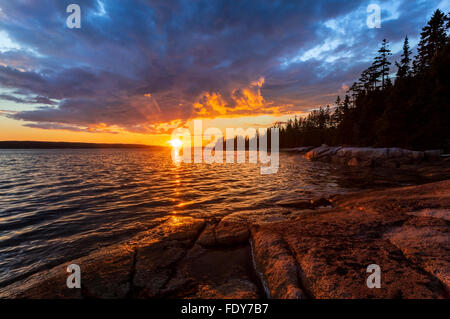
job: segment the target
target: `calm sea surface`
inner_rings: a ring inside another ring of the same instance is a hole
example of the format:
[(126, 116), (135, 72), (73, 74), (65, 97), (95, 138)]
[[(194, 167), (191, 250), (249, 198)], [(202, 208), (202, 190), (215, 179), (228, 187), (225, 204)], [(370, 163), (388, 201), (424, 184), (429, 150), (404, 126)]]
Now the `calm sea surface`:
[(291, 199), (304, 199), (356, 190), (362, 187), (370, 187), (380, 182), (372, 179), (371, 175), (354, 173), (350, 176), (340, 168), (325, 164), (308, 162), (298, 155), (280, 153), (280, 167), (278, 173), (271, 175), (260, 175), (259, 164), (173, 164), (169, 151), (162, 150), (120, 149), (91, 149), (87, 150), (0, 150), (0, 286), (33, 272), (82, 256), (99, 247), (114, 243), (155, 226), (155, 219), (168, 214), (208, 216), (223, 215), (238, 211), (253, 210), (263, 213), (269, 209), (276, 209), (276, 201)]

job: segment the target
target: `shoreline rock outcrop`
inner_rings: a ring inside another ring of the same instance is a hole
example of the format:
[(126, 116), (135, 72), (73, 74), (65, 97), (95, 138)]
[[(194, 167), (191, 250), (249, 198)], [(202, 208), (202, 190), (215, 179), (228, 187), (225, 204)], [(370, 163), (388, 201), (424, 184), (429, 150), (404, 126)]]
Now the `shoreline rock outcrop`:
[(281, 151), (296, 152), (301, 153), (306, 160), (319, 161), (336, 164), (345, 165), (352, 167), (379, 167), (398, 168), (405, 165), (412, 165), (424, 162), (440, 160), (442, 153), (440, 150), (415, 151), (399, 148), (382, 148), (360, 147), (346, 147), (338, 146), (336, 147), (324, 145), (318, 147), (304, 147), (285, 149)]
[[(212, 220), (174, 215), (161, 218), (158, 226), (138, 235), (126, 242), (101, 249), (86, 256), (34, 274), (0, 289), (0, 298), (238, 298), (255, 299), (264, 297), (292, 299), (303, 298), (450, 298), (450, 180), (427, 184), (338, 195), (325, 199), (283, 203), (262, 215), (248, 211), (231, 213), (220, 220)], [(66, 266), (77, 263), (81, 268), (81, 289), (68, 289)], [(372, 263), (381, 267), (381, 288), (368, 288), (366, 282), (368, 275), (366, 269)]]

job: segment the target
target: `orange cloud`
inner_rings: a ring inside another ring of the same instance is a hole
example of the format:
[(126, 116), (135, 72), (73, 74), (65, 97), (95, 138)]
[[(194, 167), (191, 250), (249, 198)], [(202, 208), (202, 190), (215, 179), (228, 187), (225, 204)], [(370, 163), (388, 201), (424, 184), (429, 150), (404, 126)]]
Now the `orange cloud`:
[(195, 116), (209, 118), (217, 117), (218, 116), (231, 117), (247, 115), (274, 114), (278, 114), (282, 106), (274, 106), (272, 102), (265, 100), (261, 92), (261, 89), (265, 81), (264, 77), (260, 77), (258, 80), (251, 82), (249, 87), (243, 88), (237, 88), (232, 90), (230, 98), (228, 101), (219, 93), (215, 92), (206, 92), (202, 94), (194, 105)]
[(206, 92), (200, 98), (198, 102), (194, 104), (194, 109), (198, 116), (203, 116), (207, 117), (227, 114), (227, 104), (219, 93), (212, 93)]
[(253, 86), (262, 87), (265, 81), (265, 78), (263, 77), (261, 77), (256, 81), (251, 82), (251, 86)]

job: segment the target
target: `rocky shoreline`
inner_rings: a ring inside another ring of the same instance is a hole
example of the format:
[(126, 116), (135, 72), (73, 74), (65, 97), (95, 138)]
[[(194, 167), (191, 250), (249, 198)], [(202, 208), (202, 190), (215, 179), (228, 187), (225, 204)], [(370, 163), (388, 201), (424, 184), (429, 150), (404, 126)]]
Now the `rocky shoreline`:
[(375, 167), (398, 168), (409, 168), (413, 165), (415, 165), (443, 160), (445, 155), (443, 155), (441, 150), (414, 151), (400, 148), (382, 148), (360, 147), (345, 147), (339, 146), (335, 147), (324, 145), (318, 147), (302, 147), (283, 149), (281, 151), (301, 153), (307, 160), (318, 161), (336, 164), (345, 165), (352, 167)]
[[(264, 215), (248, 212), (233, 213), (222, 218), (212, 219), (173, 215), (161, 218), (156, 227), (138, 235), (124, 243), (104, 248), (89, 255), (32, 275), (0, 289), (0, 298), (255, 298), (450, 298), (450, 180), (421, 185), (368, 191), (306, 201), (278, 202), (273, 210)], [(66, 267), (70, 264), (78, 264), (81, 268), (81, 289), (68, 289), (66, 285), (67, 274)], [(381, 268), (381, 288), (369, 289), (366, 284), (368, 264), (378, 264)]]

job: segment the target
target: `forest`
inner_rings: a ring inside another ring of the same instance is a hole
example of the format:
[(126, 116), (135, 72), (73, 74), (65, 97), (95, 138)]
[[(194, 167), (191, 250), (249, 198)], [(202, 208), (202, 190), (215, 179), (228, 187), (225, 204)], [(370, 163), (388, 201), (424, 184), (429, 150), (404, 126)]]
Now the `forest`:
[(297, 117), (276, 125), (280, 130), (280, 148), (303, 146), (336, 145), (386, 147), (400, 147), (419, 150), (434, 149), (450, 150), (450, 92), (449, 88), (450, 70), (450, 38), (448, 34), (450, 22), (450, 13), (444, 14), (438, 8), (422, 30), (415, 57), (413, 56), (407, 36), (405, 36), (401, 58), (392, 65), (390, 58), (392, 54), (387, 40), (383, 39), (377, 54), (369, 68), (363, 71), (358, 81), (354, 83), (342, 98), (338, 96), (334, 104), (321, 107), (313, 110), (305, 117)]

